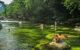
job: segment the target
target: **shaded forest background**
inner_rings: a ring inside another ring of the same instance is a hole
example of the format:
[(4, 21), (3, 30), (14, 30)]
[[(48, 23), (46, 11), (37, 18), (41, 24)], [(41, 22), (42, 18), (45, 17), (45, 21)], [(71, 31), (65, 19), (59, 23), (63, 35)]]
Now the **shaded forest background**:
[(62, 25), (71, 26), (75, 26), (80, 24), (80, 19), (79, 21), (80, 17), (80, 14), (79, 16), (80, 12), (80, 1), (78, 0), (14, 0), (11, 4), (7, 5), (6, 6), (6, 12), (4, 12), (0, 15), (2, 16), (6, 16), (6, 18), (9, 18), (17, 20), (21, 20), (25, 21), (23, 20), (29, 21), (33, 23), (37, 23), (36, 24), (38, 23), (47, 24), (54, 24), (55, 20), (58, 24), (59, 26), (59, 24)]

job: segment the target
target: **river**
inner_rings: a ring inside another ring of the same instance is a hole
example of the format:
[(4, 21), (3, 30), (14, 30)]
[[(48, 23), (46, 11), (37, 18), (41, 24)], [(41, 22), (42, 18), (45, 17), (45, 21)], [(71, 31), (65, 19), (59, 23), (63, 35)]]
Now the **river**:
[(0, 31), (0, 50), (15, 50), (16, 44), (16, 39), (13, 35), (12, 33), (14, 32), (16, 27), (8, 24), (11, 24), (7, 22), (3, 22), (1, 23), (2, 25), (2, 29)]

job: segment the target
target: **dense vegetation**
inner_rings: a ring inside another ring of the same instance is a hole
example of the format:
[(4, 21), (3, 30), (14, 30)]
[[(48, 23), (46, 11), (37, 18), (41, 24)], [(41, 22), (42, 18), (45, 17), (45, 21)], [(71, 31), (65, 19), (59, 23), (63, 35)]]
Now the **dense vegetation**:
[[(76, 41), (80, 39), (80, 36), (79, 37), (80, 34), (79, 35), (80, 32), (78, 32), (74, 30), (75, 26), (80, 26), (80, 19), (79, 21), (80, 17), (80, 0), (13, 0), (13, 2), (11, 4), (7, 5), (6, 6), (5, 13), (4, 11), (1, 15), (0, 13), (1, 16), (5, 16), (5, 18), (17, 20), (23, 21), (27, 21), (25, 22), (28, 23), (20, 27), (15, 29), (16, 31), (13, 33), (17, 40), (17, 46), (19, 46), (15, 49), (18, 50), (28, 49), (31, 50), (46, 50), (42, 48), (42, 45), (47, 43), (51, 42), (52, 38), (52, 35), (55, 34), (55, 32), (56, 30), (56, 34), (57, 33), (62, 32), (65, 34), (69, 34), (67, 35), (71, 36), (69, 35), (73, 36), (71, 35), (75, 36), (79, 36), (78, 38), (70, 38), (69, 41), (66, 42), (71, 45), (73, 48), (71, 49), (75, 50), (75, 47), (75, 46), (79, 47), (80, 45), (76, 43), (79, 43), (80, 41)], [(41, 31), (40, 27), (40, 23), (41, 25), (42, 23), (44, 28)], [(56, 22), (57, 24), (57, 30), (53, 29), (55, 28), (54, 26)], [(53, 25), (53, 27), (50, 26)], [(31, 25), (26, 25), (29, 24)], [(70, 27), (65, 27), (68, 26)]]
[(14, 0), (11, 4), (7, 5), (6, 6), (6, 14), (7, 18), (17, 19), (15, 20), (19, 19), (17, 20), (24, 20), (29, 21), (33, 23), (37, 23), (50, 24), (54, 24), (54, 20), (55, 21), (59, 24), (63, 24), (64, 25), (65, 24), (71, 26), (79, 25), (80, 21), (79, 19), (80, 19), (79, 15), (80, 17), (79, 13), (80, 15), (80, 1), (78, 0), (74, 1), (76, 0)]
[[(30, 26), (30, 25), (27, 25), (27, 27), (26, 27), (26, 24), (25, 27), (21, 27), (16, 29), (16, 32), (14, 34), (15, 37), (16, 37), (18, 44), (17, 44), (18, 47), (16, 48), (20, 50), (22, 50), (22, 49), (29, 49), (29, 50), (47, 50), (47, 48), (43, 48), (43, 47), (45, 44), (50, 43), (52, 41), (52, 37), (55, 33), (54, 29), (51, 29), (52, 27), (51, 27), (49, 25), (45, 27), (43, 31), (39, 27), (36, 27), (36, 26)], [(80, 37), (79, 37), (80, 34), (79, 34), (80, 33), (74, 30), (73, 30), (73, 28), (63, 27), (63, 26), (58, 26), (57, 29), (56, 33), (60, 33), (60, 32), (64, 34), (67, 34), (68, 36), (73, 36), (74, 37), (68, 38), (68, 40), (66, 41), (68, 44), (71, 45), (72, 48), (72, 50), (75, 50), (75, 49), (79, 50), (80, 49), (79, 46), (80, 46), (80, 44), (79, 44), (80, 41), (79, 39), (80, 39)], [(53, 28), (54, 28), (54, 27)]]

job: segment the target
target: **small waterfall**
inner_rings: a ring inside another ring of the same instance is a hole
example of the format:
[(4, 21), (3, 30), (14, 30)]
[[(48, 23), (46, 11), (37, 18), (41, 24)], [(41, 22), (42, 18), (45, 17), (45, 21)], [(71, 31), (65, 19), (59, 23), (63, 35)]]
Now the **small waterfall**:
[(11, 34), (14, 30), (15, 27), (10, 26), (8, 23), (1, 23), (3, 28), (2, 29), (0, 32), (0, 50), (15, 50), (16, 45), (16, 41), (12, 34)]

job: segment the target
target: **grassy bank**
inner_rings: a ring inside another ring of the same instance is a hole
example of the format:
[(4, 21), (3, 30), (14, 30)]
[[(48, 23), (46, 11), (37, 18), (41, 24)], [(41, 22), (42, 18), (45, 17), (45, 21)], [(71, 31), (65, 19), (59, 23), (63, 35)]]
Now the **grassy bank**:
[(80, 47), (73, 47), (72, 50), (80, 50)]
[[(19, 47), (23, 46), (21, 47), (24, 48), (26, 47), (31, 49), (29, 50), (36, 50), (37, 49), (42, 50), (41, 47), (42, 45), (48, 43), (52, 41), (52, 35), (55, 34), (54, 31), (55, 33), (54, 29), (52, 29), (49, 27), (45, 27), (43, 30), (43, 31), (38, 28), (37, 28), (33, 26), (34, 27), (27, 27), (29, 28), (25, 27), (17, 28), (14, 34), (15, 37), (16, 35), (18, 42), (18, 44), (21, 44), (17, 46), (21, 46)], [(70, 36), (79, 36), (79, 32), (73, 30), (73, 28), (63, 27), (58, 27), (56, 32), (57, 33), (62, 32), (64, 34), (66, 34)], [(80, 39), (76, 37), (72, 37), (74, 38), (70, 38), (67, 40), (68, 42), (70, 46), (71, 44), (72, 50), (80, 50), (80, 46), (79, 43), (80, 41), (77, 41)], [(22, 44), (27, 44), (25, 45)], [(28, 47), (27, 45), (28, 43)]]

